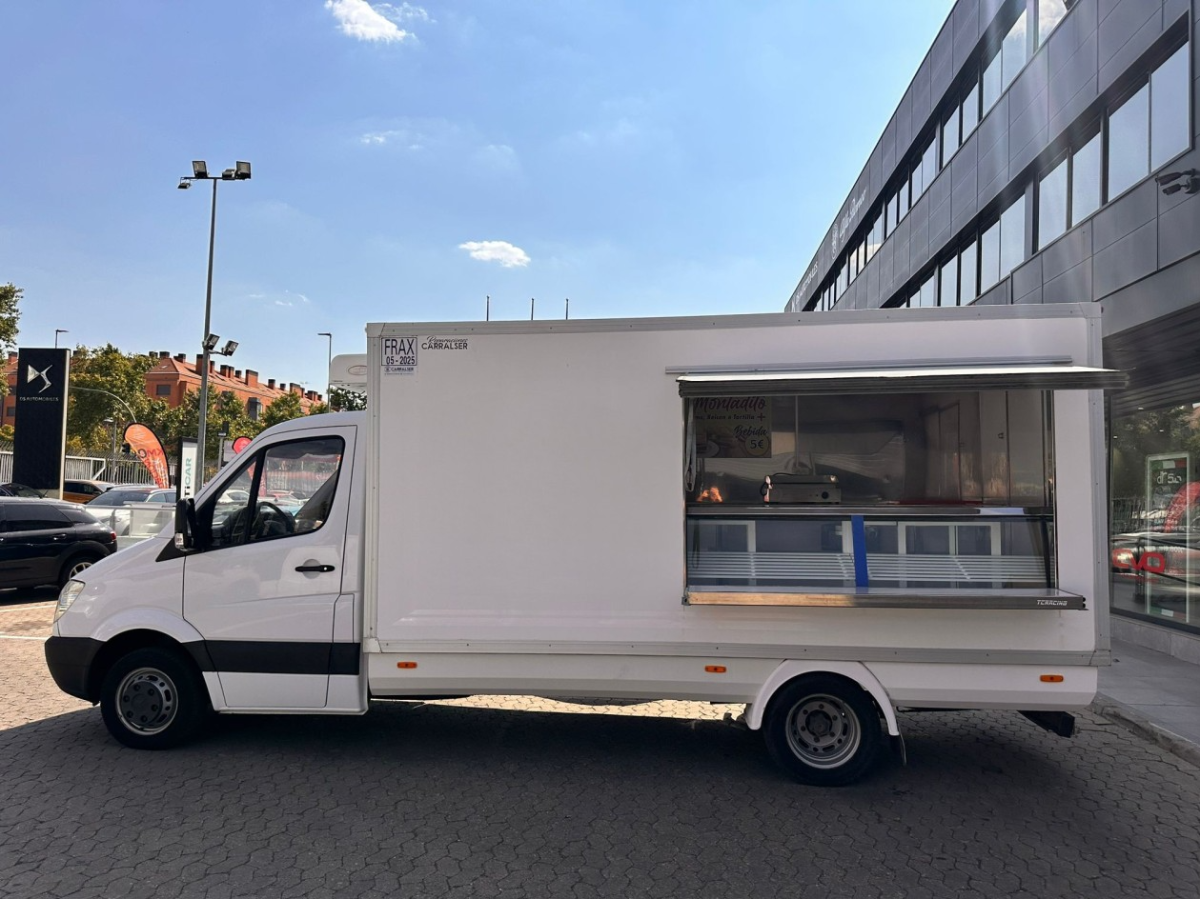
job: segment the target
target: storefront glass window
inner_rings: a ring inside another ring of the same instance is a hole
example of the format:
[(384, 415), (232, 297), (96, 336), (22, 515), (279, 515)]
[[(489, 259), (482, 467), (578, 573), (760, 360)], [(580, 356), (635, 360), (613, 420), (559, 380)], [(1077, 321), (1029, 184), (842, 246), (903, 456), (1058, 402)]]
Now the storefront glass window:
[(1138, 412), (1112, 420), (1111, 538), (1112, 598), (1114, 610), (1150, 617), (1200, 629), (1200, 395), (1197, 402)]

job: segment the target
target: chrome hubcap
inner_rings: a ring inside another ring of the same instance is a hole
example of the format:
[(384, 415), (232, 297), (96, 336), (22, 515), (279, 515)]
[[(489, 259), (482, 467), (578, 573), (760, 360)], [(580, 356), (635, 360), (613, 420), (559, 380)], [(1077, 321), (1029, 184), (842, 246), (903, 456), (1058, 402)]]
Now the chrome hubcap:
[(854, 755), (861, 743), (862, 733), (859, 721), (853, 710), (838, 698), (827, 695), (814, 695), (805, 698), (792, 707), (788, 715), (787, 737), (790, 749), (799, 758), (812, 767), (825, 769), (838, 767)]
[(117, 707), (120, 719), (129, 730), (140, 735), (147, 736), (162, 732), (170, 725), (177, 711), (177, 692), (174, 684), (163, 672), (150, 668), (141, 668), (130, 673), (123, 679), (118, 690)]

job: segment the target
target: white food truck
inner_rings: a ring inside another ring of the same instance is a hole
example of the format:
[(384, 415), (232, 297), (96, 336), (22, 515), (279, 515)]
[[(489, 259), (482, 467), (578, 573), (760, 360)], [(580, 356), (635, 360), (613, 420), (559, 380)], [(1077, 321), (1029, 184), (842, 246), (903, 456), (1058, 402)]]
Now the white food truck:
[(163, 748), (193, 737), (211, 713), (360, 714), (372, 699), (514, 694), (577, 698), (680, 699), (746, 704), (745, 725), (763, 731), (770, 754), (801, 782), (836, 785), (860, 778), (888, 742), (902, 747), (898, 709), (1013, 709), (1064, 735), (1096, 692), (1098, 666), (1109, 664), (1103, 391), (1123, 385), (1124, 375), (1100, 368), (1100, 310), (1089, 304), (597, 321), (373, 324), (367, 327), (367, 355), (334, 360), (334, 368), (360, 371), (368, 411), (312, 416), (267, 429), (192, 500), (181, 501), (173, 528), (90, 567), (63, 589), (45, 654), (60, 688), (99, 705), (112, 736), (130, 747)]

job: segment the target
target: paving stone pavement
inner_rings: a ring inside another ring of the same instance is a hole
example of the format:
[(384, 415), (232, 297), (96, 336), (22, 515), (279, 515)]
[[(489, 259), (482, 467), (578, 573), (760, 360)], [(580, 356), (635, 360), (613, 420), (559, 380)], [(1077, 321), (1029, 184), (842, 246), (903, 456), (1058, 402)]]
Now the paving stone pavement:
[(314, 897), (854, 897), (1194, 897), (1200, 895), (1200, 771), (1120, 727), (1086, 714), (1078, 738), (1068, 742), (1045, 733), (1012, 712), (902, 714), (910, 764), (889, 762), (865, 783), (834, 791), (791, 784), (769, 763), (759, 737), (716, 720), (725, 711), (687, 702), (599, 708), (496, 697), (449, 703), (378, 703), (365, 718), (249, 717), (222, 719), (207, 739), (168, 753), (134, 752), (109, 740), (96, 710), (57, 691), (45, 670), (42, 643), (28, 629), (44, 628), (53, 610), (0, 606), (0, 693), (0, 897)]

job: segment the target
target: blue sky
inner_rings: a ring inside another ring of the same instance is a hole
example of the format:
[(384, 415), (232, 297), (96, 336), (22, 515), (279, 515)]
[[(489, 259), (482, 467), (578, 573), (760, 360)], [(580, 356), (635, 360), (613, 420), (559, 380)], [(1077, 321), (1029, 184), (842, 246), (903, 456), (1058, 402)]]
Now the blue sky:
[(5, 128), (0, 186), (0, 281), (24, 287), (21, 344), (50, 347), (56, 327), (70, 330), (61, 343), (195, 354), (202, 338), (210, 188), (174, 189), (198, 158), (214, 172), (248, 159), (254, 178), (219, 187), (212, 330), (241, 344), (231, 364), (324, 392), (327, 330), (335, 353), (362, 351), (367, 321), (480, 320), (490, 293), (493, 319), (527, 319), (533, 297), (538, 318), (560, 318), (568, 296), (573, 318), (780, 311), (953, 4), (948, 0), (769, 0), (731, 4), (696, 0), (521, 0), (369, 5), (365, 0), (211, 0), (202, 4), (41, 0), (0, 5), (6, 57), (0, 100)]

